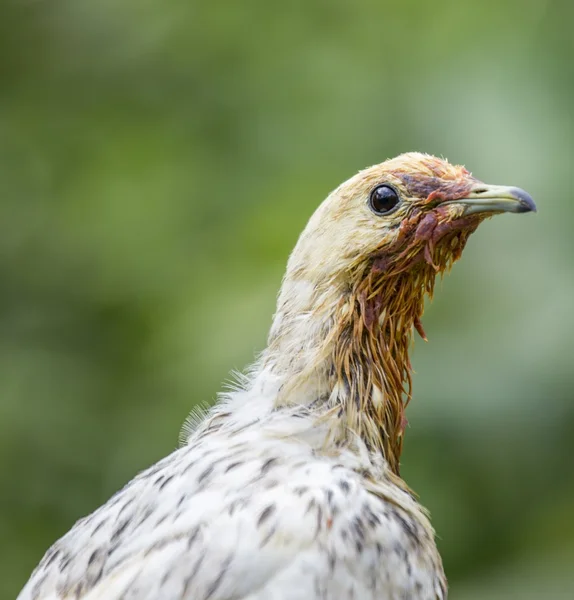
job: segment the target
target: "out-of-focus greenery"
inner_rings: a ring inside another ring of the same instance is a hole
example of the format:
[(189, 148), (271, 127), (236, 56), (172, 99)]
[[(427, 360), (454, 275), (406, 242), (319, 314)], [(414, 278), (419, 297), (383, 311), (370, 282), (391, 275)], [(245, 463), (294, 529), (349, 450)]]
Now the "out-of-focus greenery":
[(574, 595), (574, 431), (573, 120), (573, 3), (545, 0), (404, 2), (331, 1), (67, 0), (0, 0), (0, 529), (0, 598), (13, 598), (47, 547), (81, 516), (93, 510), (139, 470), (176, 448), (179, 426), (196, 402), (213, 399), (232, 368), (242, 368), (264, 344), (285, 260), (307, 218), (329, 190), (362, 167), (414, 148), (450, 157), (487, 182), (519, 185), (532, 193), (540, 207), (537, 215), (499, 217), (483, 225), (470, 241), (462, 261), (439, 288), (424, 322), (431, 343), (416, 342), (414, 392), (402, 473), (432, 512), (453, 596), (459, 600), (569, 598)]

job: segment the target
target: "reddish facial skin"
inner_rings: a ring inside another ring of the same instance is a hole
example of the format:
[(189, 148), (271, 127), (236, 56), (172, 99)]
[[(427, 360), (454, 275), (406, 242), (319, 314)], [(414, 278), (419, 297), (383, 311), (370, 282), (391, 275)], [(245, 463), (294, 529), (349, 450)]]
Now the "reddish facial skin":
[[(414, 177), (402, 174), (401, 178), (410, 195), (422, 197), (427, 196), (420, 206), (405, 220), (399, 225), (399, 235), (393, 248), (388, 248), (380, 256), (376, 256), (372, 265), (373, 274), (386, 272), (392, 262), (386, 257), (399, 250), (399, 260), (393, 260), (395, 264), (411, 255), (409, 267), (423, 259), (437, 271), (442, 267), (434, 263), (433, 256), (434, 249), (439, 241), (449, 234), (459, 231), (464, 232), (466, 237), (475, 230), (480, 222), (480, 218), (473, 216), (452, 219), (444, 202), (453, 201), (466, 196), (477, 181), (466, 170), (461, 169), (462, 178), (447, 182), (439, 177), (421, 176)], [(456, 260), (460, 255), (460, 251), (454, 247), (452, 252)], [(419, 246), (422, 252), (412, 255), (412, 251), (415, 246)]]
[(414, 176), (406, 174), (401, 174), (400, 177), (406, 187), (408, 194), (412, 197), (427, 197), (427, 203), (444, 201), (464, 197), (469, 190), (471, 186), (477, 182), (466, 169), (461, 168), (459, 171), (461, 178), (454, 180), (445, 180), (440, 177), (425, 176), (420, 174)]

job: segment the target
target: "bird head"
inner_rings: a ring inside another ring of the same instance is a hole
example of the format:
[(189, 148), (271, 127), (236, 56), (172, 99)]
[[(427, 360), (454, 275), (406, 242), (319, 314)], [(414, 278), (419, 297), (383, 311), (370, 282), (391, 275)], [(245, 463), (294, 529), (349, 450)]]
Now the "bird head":
[(501, 212), (526, 212), (536, 210), (533, 201), (527, 193), (515, 187), (487, 185), (473, 177), (464, 167), (454, 165), (432, 156), (418, 153), (407, 153), (360, 172), (334, 190), (314, 213), (292, 254), (288, 268), (288, 275), (330, 285), (340, 282), (352, 285), (369, 270), (418, 273), (425, 262), (434, 272), (443, 271), (459, 258), (467, 238), (485, 218)]
[(335, 189), (314, 213), (291, 255), (278, 303), (278, 310), (270, 338), (270, 345), (281, 346), (292, 368), (299, 369), (299, 377), (293, 376), (285, 391), (294, 390), (303, 382), (315, 381), (311, 395), (328, 395), (327, 404), (335, 409), (343, 408), (347, 429), (359, 434), (370, 447), (382, 450), (391, 468), (397, 472), (405, 424), (404, 409), (411, 396), (411, 368), (408, 354), (413, 328), (426, 340), (421, 322), (425, 295), (432, 295), (436, 275), (445, 271), (460, 257), (469, 236), (484, 219), (499, 213), (536, 211), (532, 198), (520, 188), (488, 185), (473, 177), (465, 168), (426, 154), (408, 153), (362, 171)]

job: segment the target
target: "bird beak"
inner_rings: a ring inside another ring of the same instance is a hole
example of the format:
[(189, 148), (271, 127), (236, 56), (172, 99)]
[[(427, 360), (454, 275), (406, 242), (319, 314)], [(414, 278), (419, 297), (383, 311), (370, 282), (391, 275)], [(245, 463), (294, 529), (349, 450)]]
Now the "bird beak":
[(484, 184), (479, 182), (474, 185), (466, 196), (452, 201), (447, 202), (447, 204), (461, 204), (464, 208), (464, 216), (480, 213), (493, 213), (510, 212), (515, 213), (536, 212), (536, 206), (531, 196), (526, 192), (520, 188), (504, 186), (490, 185)]

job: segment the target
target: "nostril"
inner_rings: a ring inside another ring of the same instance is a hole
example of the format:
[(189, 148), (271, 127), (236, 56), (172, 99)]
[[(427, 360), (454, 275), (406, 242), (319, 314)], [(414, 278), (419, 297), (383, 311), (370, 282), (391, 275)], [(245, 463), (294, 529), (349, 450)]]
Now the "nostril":
[(486, 188), (477, 188), (479, 189), (475, 189), (472, 191), (476, 194), (480, 194), (488, 192)]

